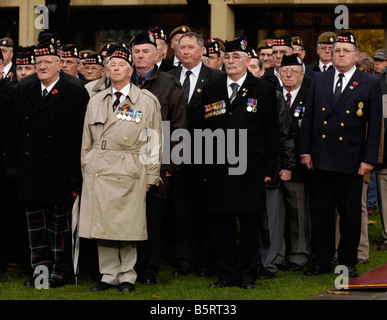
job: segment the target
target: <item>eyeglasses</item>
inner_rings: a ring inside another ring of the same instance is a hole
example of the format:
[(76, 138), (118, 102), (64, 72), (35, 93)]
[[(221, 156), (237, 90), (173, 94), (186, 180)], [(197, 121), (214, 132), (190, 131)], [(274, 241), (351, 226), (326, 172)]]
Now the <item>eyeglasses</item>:
[(37, 62), (36, 61), (35, 66), (40, 67), (44, 64), (46, 67), (50, 67), (54, 62), (55, 64), (55, 61), (52, 61), (42, 60)]
[(224, 55), (224, 58), (223, 59), (227, 61), (231, 60), (231, 59), (236, 62), (240, 61), (242, 59), (247, 57), (248, 56), (232, 55)]
[(282, 69), (281, 67), (280, 72), (280, 74), (284, 75), (288, 75), (290, 72), (291, 76), (294, 76), (302, 72), (303, 71), (292, 69)]
[(293, 48), (293, 51), (296, 52), (301, 52), (305, 49), (301, 48)]
[(355, 52), (355, 50), (347, 49), (348, 48), (341, 49), (337, 48), (333, 50), (333, 53), (337, 55), (344, 54), (344, 55), (348, 55), (352, 52)]

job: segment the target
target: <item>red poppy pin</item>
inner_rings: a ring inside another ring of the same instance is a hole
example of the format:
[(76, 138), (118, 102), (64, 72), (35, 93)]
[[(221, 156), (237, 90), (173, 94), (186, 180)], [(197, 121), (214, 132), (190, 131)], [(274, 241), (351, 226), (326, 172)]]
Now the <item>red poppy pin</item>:
[(55, 88), (52, 92), (53, 96), (54, 95), (59, 92), (58, 91), (57, 88), (56, 90)]
[(355, 87), (358, 86), (358, 82), (354, 81), (353, 84)]
[(13, 77), (15, 75), (11, 72), (10, 71), (9, 75), (12, 80)]

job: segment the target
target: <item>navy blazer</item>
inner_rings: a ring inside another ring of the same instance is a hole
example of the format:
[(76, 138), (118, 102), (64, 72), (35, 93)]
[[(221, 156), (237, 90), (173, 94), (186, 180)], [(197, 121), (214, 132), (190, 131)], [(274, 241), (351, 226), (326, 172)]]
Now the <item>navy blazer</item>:
[(376, 77), (367, 74), (357, 69), (340, 96), (335, 100), (333, 93), (335, 69), (324, 72), (315, 73), (309, 92), (300, 132), (300, 154), (311, 154), (314, 168), (328, 171), (357, 174), (361, 161), (374, 165), (378, 164), (378, 158), (382, 120), (382, 94), (380, 82)]

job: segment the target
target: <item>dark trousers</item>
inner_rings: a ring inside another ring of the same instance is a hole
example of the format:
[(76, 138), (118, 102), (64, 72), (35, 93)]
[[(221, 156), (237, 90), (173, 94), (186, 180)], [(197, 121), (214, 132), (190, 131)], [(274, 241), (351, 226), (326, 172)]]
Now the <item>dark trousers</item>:
[(174, 175), (172, 186), (172, 196), (174, 201), (176, 242), (176, 254), (179, 266), (191, 270), (205, 268), (210, 269), (214, 268), (215, 263), (214, 254), (213, 230), (212, 217), (207, 214), (206, 197), (206, 186), (203, 180), (199, 166), (192, 165), (188, 165)]
[(50, 279), (63, 280), (69, 275), (71, 268), (70, 264), (71, 260), (71, 230), (69, 217), (71, 217), (71, 206), (45, 204), (33, 202), (26, 202), (26, 213), (29, 237), (31, 265), (33, 270), (38, 266), (42, 265), (48, 268)]
[(151, 274), (156, 278), (159, 272), (161, 255), (161, 245), (162, 223), (163, 216), (166, 200), (149, 195), (146, 200), (146, 211), (147, 227), (148, 239), (145, 241), (137, 241), (137, 261), (135, 267), (135, 269), (139, 276), (143, 276), (147, 274)]
[[(256, 278), (259, 254), (258, 248), (259, 246), (259, 214), (241, 214), (219, 213), (214, 215), (214, 231), (216, 248), (217, 268), (219, 280), (224, 280), (230, 282), (234, 282), (238, 284), (245, 283), (255, 283)], [(238, 233), (237, 221), (239, 221), (239, 236)], [(236, 242), (239, 238), (239, 243)]]
[(355, 266), (357, 262), (358, 245), (360, 240), (361, 228), (361, 216), (362, 204), (361, 206), (363, 176), (355, 174), (338, 173), (319, 170), (313, 170), (311, 174), (310, 189), (312, 233), (312, 251), (317, 257), (316, 264), (325, 267), (330, 267), (335, 254), (335, 237), (336, 215), (336, 207), (340, 218), (339, 229), (340, 227), (340, 241), (338, 247), (338, 262), (340, 265)]

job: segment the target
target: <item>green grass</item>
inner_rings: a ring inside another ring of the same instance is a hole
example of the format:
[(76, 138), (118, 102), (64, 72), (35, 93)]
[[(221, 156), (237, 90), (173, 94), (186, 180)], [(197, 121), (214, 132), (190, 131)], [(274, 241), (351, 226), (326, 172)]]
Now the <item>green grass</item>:
[[(87, 274), (80, 274), (77, 286), (70, 284), (60, 288), (47, 290), (23, 287), (23, 282), (27, 279), (18, 277), (19, 270), (8, 271), (0, 275), (0, 300), (145, 300), (149, 301), (182, 300), (212, 300), (216, 301), (229, 300), (308, 300), (334, 287), (334, 282), (338, 274), (331, 274), (312, 277), (305, 277), (302, 272), (292, 273), (279, 271), (274, 279), (266, 280), (257, 280), (255, 290), (246, 290), (235, 287), (230, 288), (216, 289), (209, 288), (209, 284), (217, 280), (215, 276), (208, 278), (200, 278), (194, 275), (175, 277), (171, 275), (173, 268), (164, 261), (162, 265), (158, 279), (158, 285), (143, 285), (136, 283), (136, 290), (131, 293), (122, 293), (117, 290), (95, 293), (89, 292), (89, 288), (97, 283), (98, 279)], [(380, 215), (375, 216), (369, 219), (376, 221), (376, 225), (369, 223), (370, 261), (367, 265), (358, 265), (359, 275), (387, 262), (387, 251), (377, 250), (377, 246), (373, 240), (381, 235)]]

